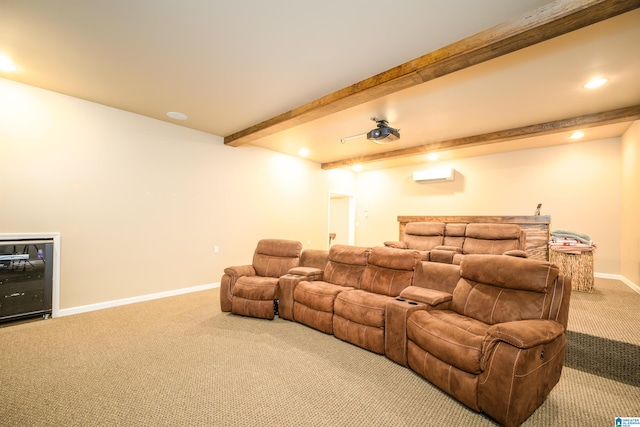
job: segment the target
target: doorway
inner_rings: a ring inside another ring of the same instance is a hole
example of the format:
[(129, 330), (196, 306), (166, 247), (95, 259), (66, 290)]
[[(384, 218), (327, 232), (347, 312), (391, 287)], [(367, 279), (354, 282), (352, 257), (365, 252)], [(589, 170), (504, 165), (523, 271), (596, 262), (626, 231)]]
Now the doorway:
[(354, 245), (355, 237), (355, 199), (353, 195), (333, 192), (329, 192), (328, 234), (327, 239), (328, 248), (335, 244)]

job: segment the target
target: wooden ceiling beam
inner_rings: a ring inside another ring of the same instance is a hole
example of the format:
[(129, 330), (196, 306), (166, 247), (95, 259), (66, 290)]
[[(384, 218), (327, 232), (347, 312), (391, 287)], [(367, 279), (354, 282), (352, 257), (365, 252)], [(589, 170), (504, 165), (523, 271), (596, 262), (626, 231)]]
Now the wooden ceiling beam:
[(640, 119), (640, 105), (603, 112), (536, 124), (466, 137), (436, 142), (376, 154), (329, 162), (321, 164), (321, 169), (332, 169), (364, 163), (418, 155), (443, 150), (457, 149), (547, 135), (564, 131), (568, 131), (632, 121)]
[(558, 0), (520, 17), (486, 30), (374, 76), (315, 100), (311, 102), (225, 137), (224, 144), (231, 146), (244, 145), (261, 138), (379, 98), (384, 96), (475, 65), (607, 19), (640, 7), (640, 0)]

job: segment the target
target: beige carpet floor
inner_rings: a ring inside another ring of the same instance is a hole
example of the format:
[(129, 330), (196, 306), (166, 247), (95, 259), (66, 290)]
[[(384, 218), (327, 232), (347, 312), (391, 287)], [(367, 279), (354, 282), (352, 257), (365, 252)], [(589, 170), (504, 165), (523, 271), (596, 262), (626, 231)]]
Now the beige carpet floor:
[[(276, 318), (272, 321), (242, 317), (219, 312), (218, 289), (65, 317), (8, 325), (0, 328), (0, 426), (437, 426), (448, 425), (495, 426), (491, 420), (466, 408), (412, 372), (379, 355), (374, 354), (299, 324)], [(525, 422), (524, 426), (612, 426), (617, 416), (640, 416), (640, 388), (579, 369), (565, 367), (560, 382), (542, 406)], [(630, 325), (623, 319), (613, 319), (607, 300), (618, 290), (609, 291), (607, 287), (617, 285), (598, 281), (595, 286), (602, 294), (573, 293), (570, 325), (583, 332), (606, 333), (604, 323), (616, 329), (616, 338), (625, 338), (627, 334), (617, 330), (627, 328), (630, 337), (634, 336), (638, 324)], [(622, 298), (639, 308), (638, 301), (629, 296)]]

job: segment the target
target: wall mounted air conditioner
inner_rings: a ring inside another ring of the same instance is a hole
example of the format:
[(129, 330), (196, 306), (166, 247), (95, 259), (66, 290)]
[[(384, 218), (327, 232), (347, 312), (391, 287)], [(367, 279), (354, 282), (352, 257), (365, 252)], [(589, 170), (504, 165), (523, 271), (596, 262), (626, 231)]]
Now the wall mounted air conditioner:
[(415, 182), (436, 182), (453, 181), (454, 179), (455, 170), (452, 168), (436, 168), (438, 169), (433, 169), (418, 171), (413, 172), (413, 178)]

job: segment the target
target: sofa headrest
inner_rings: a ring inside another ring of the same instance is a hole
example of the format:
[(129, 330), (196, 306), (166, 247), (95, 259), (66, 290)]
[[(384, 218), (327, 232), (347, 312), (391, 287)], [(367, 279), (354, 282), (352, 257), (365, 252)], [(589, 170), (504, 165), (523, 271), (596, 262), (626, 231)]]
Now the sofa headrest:
[(300, 242), (296, 241), (280, 239), (263, 239), (258, 242), (255, 252), (255, 254), (270, 256), (298, 258), (300, 256), (302, 249), (302, 245)]
[(415, 268), (421, 260), (421, 256), (419, 252), (411, 250), (407, 250), (387, 247), (373, 247), (369, 255), (368, 264), (384, 268), (388, 268), (398, 270), (406, 270), (410, 271), (415, 269)]
[(446, 236), (455, 237), (464, 237), (465, 235), (467, 224), (465, 223), (447, 223), (445, 228), (445, 232)]
[(301, 254), (300, 259), (300, 265), (306, 267), (310, 267), (317, 268), (322, 270), (325, 268), (328, 261), (328, 257), (329, 251), (321, 249), (304, 249)]
[(445, 224), (441, 222), (408, 222), (405, 227), (405, 234), (417, 235), (422, 236), (443, 236), (444, 234)]
[(546, 292), (559, 274), (559, 270), (557, 266), (548, 262), (532, 259), (501, 255), (466, 255), (462, 260), (460, 266), (460, 274), (462, 278), (473, 281), (509, 289), (514, 289), (538, 292)]
[(360, 265), (366, 265), (370, 249), (366, 247), (361, 247), (346, 245), (342, 245), (336, 244), (331, 247), (329, 251), (329, 261), (343, 263), (343, 264)]
[(466, 228), (466, 237), (476, 238), (479, 239), (494, 240), (519, 239), (521, 230), (518, 224), (503, 224), (481, 223), (469, 223)]

